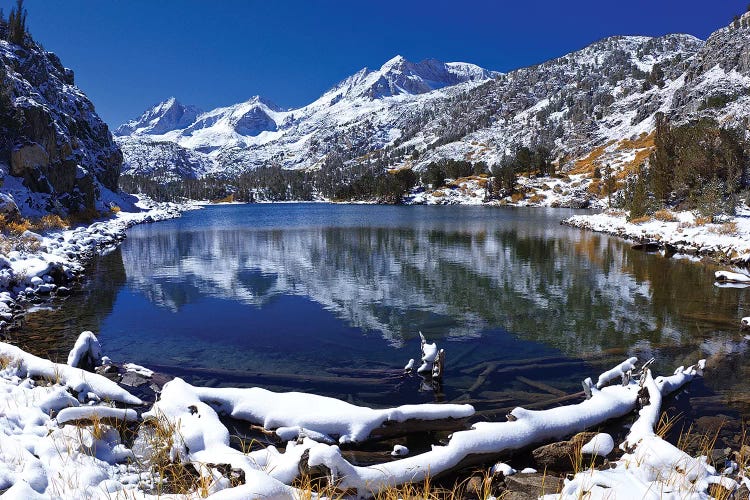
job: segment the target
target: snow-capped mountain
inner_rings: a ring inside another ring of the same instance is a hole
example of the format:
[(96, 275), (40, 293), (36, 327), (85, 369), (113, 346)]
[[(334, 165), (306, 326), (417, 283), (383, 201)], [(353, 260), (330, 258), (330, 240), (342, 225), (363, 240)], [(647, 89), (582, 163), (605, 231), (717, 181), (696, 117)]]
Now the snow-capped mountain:
[(390, 110), (397, 114), (403, 113), (403, 106), (415, 101), (414, 96), (422, 96), (426, 101), (451, 95), (458, 88), (475, 86), (499, 74), (468, 63), (442, 63), (433, 59), (414, 64), (397, 55), (377, 70), (363, 69), (339, 83), (312, 103), (299, 109), (283, 110), (264, 98), (256, 96), (245, 102), (199, 114), (192, 123), (182, 128), (156, 133), (141, 125), (150, 123), (158, 113), (153, 112), (168, 107), (169, 100), (144, 113), (141, 119), (118, 128), (118, 142), (126, 152), (126, 173), (142, 172), (151, 161), (148, 155), (149, 143), (157, 148), (156, 157), (164, 159), (164, 142), (170, 142), (196, 153), (211, 166), (206, 172), (238, 173), (249, 167), (279, 160), (288, 168), (304, 168), (314, 165), (343, 137), (355, 150), (362, 139), (382, 147), (398, 136), (398, 130), (390, 130), (389, 124), (393, 119)]
[(186, 106), (182, 104), (173, 97), (156, 105), (142, 114), (138, 119), (130, 121), (118, 127), (115, 131), (115, 135), (144, 135), (148, 134), (159, 135), (173, 130), (185, 128), (194, 122), (201, 110), (194, 106)]
[(40, 215), (47, 212), (65, 213), (105, 207), (103, 202), (117, 198), (118, 182), (122, 160), (122, 153), (115, 143), (106, 124), (97, 116), (93, 105), (82, 91), (75, 86), (73, 71), (64, 67), (56, 55), (43, 49), (27, 33), (20, 45), (6, 40), (7, 24), (3, 21), (0, 25), (0, 178), (3, 194), (12, 196), (24, 214)]
[(366, 161), (371, 152), (388, 148), (390, 165), (421, 170), (431, 161), (446, 158), (494, 163), (515, 146), (548, 145), (565, 170), (605, 161), (623, 169), (643, 160), (652, 146), (655, 115), (660, 111), (678, 123), (700, 116), (710, 116), (726, 124), (740, 124), (750, 108), (750, 14), (717, 31), (705, 42), (689, 35), (675, 34), (660, 37), (622, 36), (608, 37), (583, 49), (540, 64), (502, 74), (465, 63), (442, 63), (431, 59), (414, 64), (397, 55), (377, 70), (361, 69), (303, 108), (282, 110), (257, 97), (247, 102), (200, 114), (191, 125), (160, 134), (131, 134), (117, 139), (125, 151), (125, 171), (148, 168), (150, 151), (143, 141), (159, 144), (169, 141), (200, 156), (203, 173), (232, 176), (260, 166), (277, 165), (291, 169), (315, 168), (332, 152), (350, 162)]

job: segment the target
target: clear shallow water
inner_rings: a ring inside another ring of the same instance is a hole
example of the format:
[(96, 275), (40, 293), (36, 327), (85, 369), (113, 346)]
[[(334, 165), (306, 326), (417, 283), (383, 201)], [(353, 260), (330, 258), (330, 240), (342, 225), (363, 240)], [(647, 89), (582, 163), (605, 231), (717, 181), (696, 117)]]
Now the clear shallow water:
[[(411, 207), (305, 204), (272, 205), (214, 206), (185, 214), (179, 219), (131, 228), (121, 248), (95, 261), (86, 287), (58, 308), (30, 314), (20, 342), (38, 352), (62, 359), (79, 332), (88, 328), (99, 334), (108, 355), (116, 360), (132, 361), (206, 385), (260, 385), (274, 389), (313, 391), (371, 405), (463, 399), (488, 412), (553, 399), (557, 393), (579, 391), (581, 380), (631, 355), (658, 359), (657, 369), (667, 370), (709, 355), (718, 369), (693, 390), (705, 413), (720, 411), (748, 415), (748, 342), (738, 330), (739, 318), (750, 314), (748, 290), (713, 287), (715, 265), (670, 259), (633, 250), (620, 240), (559, 225), (559, 221), (574, 211), (475, 207)], [(418, 330), (447, 351), (447, 374), (441, 390), (420, 390), (420, 378), (399, 376), (408, 359), (419, 357)]]

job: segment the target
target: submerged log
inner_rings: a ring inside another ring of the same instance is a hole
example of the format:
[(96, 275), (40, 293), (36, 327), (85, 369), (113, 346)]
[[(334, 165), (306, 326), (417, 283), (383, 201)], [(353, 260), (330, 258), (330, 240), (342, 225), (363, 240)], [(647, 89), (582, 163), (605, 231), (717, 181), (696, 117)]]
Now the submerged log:
[[(422, 482), (427, 476), (434, 477), (455, 473), (468, 467), (492, 462), (509, 451), (523, 449), (542, 441), (563, 437), (603, 423), (610, 419), (623, 416), (636, 408), (641, 390), (640, 384), (631, 380), (626, 386), (616, 385), (599, 389), (593, 386), (591, 398), (576, 404), (538, 411), (521, 408), (514, 409), (508, 422), (483, 422), (475, 424), (470, 430), (455, 432), (446, 446), (434, 447), (431, 451), (392, 462), (366, 467), (357, 467), (346, 461), (336, 449), (330, 448), (311, 450), (309, 464), (314, 467), (327, 469), (327, 474), (332, 478), (336, 478), (336, 485), (343, 489), (357, 489), (359, 494), (367, 493), (376, 494), (385, 488), (400, 484)], [(679, 376), (663, 378), (660, 392), (664, 394), (674, 391), (697, 375), (699, 371), (678, 369)]]

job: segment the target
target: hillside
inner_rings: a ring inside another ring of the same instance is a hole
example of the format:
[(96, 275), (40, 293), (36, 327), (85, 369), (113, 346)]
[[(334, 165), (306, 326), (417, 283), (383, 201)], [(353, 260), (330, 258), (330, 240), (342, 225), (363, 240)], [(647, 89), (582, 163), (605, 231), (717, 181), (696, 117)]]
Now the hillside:
[[(229, 190), (246, 190), (251, 198), (293, 199), (301, 196), (292, 186), (296, 183), (313, 183), (303, 196), (331, 197), (330, 179), (321, 179), (320, 170), (341, 169), (337, 183), (353, 188), (363, 175), (380, 176), (389, 169), (410, 169), (423, 176), (431, 163), (453, 160), (476, 165), (468, 172), (494, 174), (490, 169), (523, 147), (543, 151), (555, 170), (568, 175), (568, 185), (558, 189), (576, 195), (552, 196), (550, 182), (522, 182), (527, 199), (540, 195), (532, 204), (603, 205), (604, 191), (592, 173), (610, 167), (620, 190), (654, 149), (654, 131), (658, 112), (676, 126), (704, 116), (714, 119), (724, 127), (747, 129), (747, 110), (750, 103), (750, 75), (748, 71), (750, 32), (747, 14), (733, 24), (715, 31), (706, 42), (689, 35), (673, 34), (660, 37), (613, 36), (548, 62), (502, 74), (464, 63), (443, 63), (431, 60), (413, 64), (398, 55), (375, 71), (365, 68), (332, 88), (311, 104), (297, 109), (283, 109), (258, 96), (242, 103), (198, 114), (189, 126), (174, 109), (196, 111), (171, 99), (147, 111), (142, 117), (119, 128), (117, 140), (125, 152), (124, 173), (136, 178), (150, 176), (162, 183), (183, 179), (211, 179), (215, 189), (229, 181)], [(476, 202), (487, 201), (488, 192), (476, 178), (466, 186)], [(276, 183), (288, 187), (285, 191), (268, 186), (268, 177), (283, 179)], [(420, 202), (437, 202), (419, 195)], [(466, 196), (453, 197), (458, 202), (466, 202)], [(524, 168), (515, 167), (524, 178)]]
[(122, 154), (107, 126), (96, 113), (94, 106), (80, 89), (75, 86), (73, 70), (64, 67), (55, 53), (46, 51), (25, 32), (22, 40), (11, 41), (8, 24), (3, 21), (0, 25), (0, 176), (5, 200), (14, 211), (15, 204), (25, 215), (36, 216), (51, 212), (62, 215), (108, 209), (108, 203), (114, 201), (121, 205), (130, 203), (117, 193), (122, 160)]

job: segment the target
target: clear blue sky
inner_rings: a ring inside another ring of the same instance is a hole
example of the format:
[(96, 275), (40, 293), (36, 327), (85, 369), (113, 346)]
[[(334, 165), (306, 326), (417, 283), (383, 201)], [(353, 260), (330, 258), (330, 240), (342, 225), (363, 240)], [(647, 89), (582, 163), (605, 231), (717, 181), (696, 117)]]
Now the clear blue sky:
[[(63, 64), (75, 70), (77, 85), (89, 95), (100, 115), (113, 127), (141, 113), (144, 109), (172, 95), (182, 101), (208, 109), (245, 100), (258, 93), (286, 108), (306, 104), (342, 79), (364, 67), (377, 68), (397, 53), (413, 61), (431, 57), (446, 61), (466, 61), (499, 71), (535, 64), (582, 47), (605, 36), (620, 34), (657, 35), (676, 32), (688, 33), (704, 38), (747, 8), (747, 1), (669, 0), (635, 0), (623, 2), (605, 0), (551, 1), (432, 0), (419, 2), (406, 0), (346, 1), (312, 0), (287, 1), (193, 0), (26, 0), (29, 30), (38, 41), (61, 57)], [(0, 0), (7, 17), (13, 1)]]

